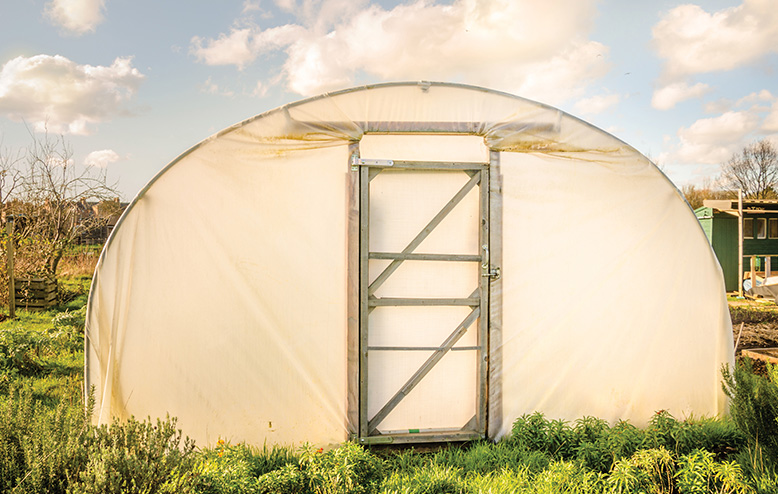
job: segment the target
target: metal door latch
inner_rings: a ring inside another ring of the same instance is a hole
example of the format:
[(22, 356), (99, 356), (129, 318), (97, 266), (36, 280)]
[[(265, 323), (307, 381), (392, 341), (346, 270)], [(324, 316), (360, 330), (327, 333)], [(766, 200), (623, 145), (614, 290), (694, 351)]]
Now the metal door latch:
[(487, 244), (483, 244), (482, 247), (484, 253), (483, 256), (483, 263), (481, 264), (482, 272), (481, 277), (489, 277), (491, 282), (500, 278), (500, 267), (494, 267), (490, 269), (490, 256), (489, 249)]
[(491, 281), (492, 281), (496, 280), (500, 278), (500, 269), (499, 267), (495, 267), (490, 270), (488, 272), (484, 272), (481, 276), (485, 277), (489, 277)]

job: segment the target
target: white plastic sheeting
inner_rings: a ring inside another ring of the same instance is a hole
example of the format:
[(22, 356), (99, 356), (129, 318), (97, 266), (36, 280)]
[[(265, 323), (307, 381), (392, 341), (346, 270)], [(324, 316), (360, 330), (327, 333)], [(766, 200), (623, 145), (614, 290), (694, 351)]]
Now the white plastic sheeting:
[[(661, 408), (679, 417), (722, 414), (727, 406), (720, 385), (720, 367), (733, 361), (731, 328), (720, 267), (692, 211), (669, 180), (642, 155), (614, 137), (553, 108), (510, 95), (467, 86), (435, 83), (398, 83), (356, 88), (288, 105), (237, 124), (195, 146), (162, 170), (129, 206), (102, 254), (93, 282), (86, 327), (86, 386), (95, 388), (97, 422), (130, 417), (175, 415), (185, 433), (206, 445), (220, 438), (257, 444), (338, 444), (357, 432), (358, 366), (354, 366), (354, 333), (349, 331), (349, 265), (349, 206), (353, 180), (349, 145), (358, 141), (362, 157), (413, 160), (488, 161), (488, 151), (499, 151), (499, 166), (490, 172), (501, 196), (501, 279), (492, 285), (491, 302), (503, 321), (490, 341), (489, 436), (497, 438), (507, 434), (515, 417), (536, 411), (569, 421), (587, 415), (644, 424)], [(407, 399), (417, 407), (397, 407), (385, 427), (408, 427), (417, 415), (434, 426), (436, 416), (461, 422), (473, 412), (471, 405), (454, 406), (439, 393), (425, 397), (421, 385)], [(371, 370), (372, 393), (389, 395), (408, 371), (401, 363)], [(472, 386), (472, 361), (438, 372), (436, 390), (445, 389), (446, 378)], [(458, 246), (458, 228), (443, 229), (429, 242)], [(444, 179), (424, 184), (432, 201), (453, 186)], [(386, 190), (402, 197), (402, 174), (387, 174)], [(419, 274), (393, 281), (418, 292)], [(458, 254), (478, 253), (478, 238), (455, 249)], [(432, 269), (428, 275), (444, 289), (454, 285)], [(394, 341), (378, 324), (375, 341)], [(457, 135), (428, 135), (432, 128)], [(461, 351), (451, 361), (473, 359)]]

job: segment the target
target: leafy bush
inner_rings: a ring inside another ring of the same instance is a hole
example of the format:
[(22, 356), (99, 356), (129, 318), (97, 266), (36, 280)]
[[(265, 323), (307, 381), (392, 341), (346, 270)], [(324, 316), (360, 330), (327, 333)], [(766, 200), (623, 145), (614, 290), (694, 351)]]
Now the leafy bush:
[(377, 492), (383, 479), (383, 465), (380, 459), (371, 454), (360, 445), (350, 442), (324, 453), (322, 449), (316, 450), (309, 446), (304, 447), (300, 459), (300, 468), (308, 478), (310, 491), (317, 494), (369, 494)]
[(174, 469), (186, 465), (194, 445), (186, 439), (182, 444), (180, 431), (175, 431), (175, 420), (151, 422), (139, 422), (134, 419), (108, 427), (95, 427), (88, 422), (91, 406), (86, 409), (80, 404), (73, 406), (63, 402), (54, 410), (48, 409), (33, 398), (31, 386), (18, 387), (15, 383), (9, 391), (9, 395), (0, 401), (0, 492), (26, 493), (153, 492), (166, 482)]
[(35, 375), (41, 372), (43, 368), (40, 359), (41, 353), (45, 351), (50, 340), (47, 336), (35, 331), (29, 331), (19, 327), (11, 329), (0, 329), (0, 368), (4, 373), (26, 375)]
[(394, 473), (388, 477), (384, 483), (382, 492), (387, 493), (420, 494), (468, 494), (477, 492), (463, 476), (460, 468), (435, 464), (424, 467), (418, 467), (408, 471)]
[(696, 450), (689, 454), (681, 456), (678, 461), (678, 469), (675, 475), (677, 489), (680, 494), (706, 494), (710, 492), (725, 494), (744, 494), (751, 491), (750, 487), (746, 484), (740, 466), (733, 462), (727, 462), (719, 463), (715, 462), (713, 453), (702, 450)]
[(730, 414), (740, 430), (744, 433), (753, 456), (767, 461), (769, 467), (774, 468), (778, 463), (778, 367), (771, 365), (767, 365), (768, 379), (752, 373), (752, 365), (750, 359), (745, 359), (732, 370), (726, 367), (722, 370), (724, 381), (723, 385), (724, 391), (730, 399)]
[(55, 315), (51, 322), (52, 326), (48, 331), (48, 335), (59, 348), (72, 351), (78, 351), (83, 348), (84, 340), (84, 330), (86, 310), (86, 306), (73, 311), (66, 310)]
[(129, 493), (156, 492), (168, 480), (174, 470), (182, 464), (188, 464), (195, 445), (188, 438), (182, 439), (181, 431), (175, 428), (176, 420), (168, 418), (164, 421), (157, 418), (156, 425), (149, 420), (140, 422), (133, 418), (124, 422), (117, 422), (110, 426), (92, 427), (85, 445), (89, 451), (89, 456), (84, 468), (80, 473), (77, 481), (71, 483), (70, 493)]

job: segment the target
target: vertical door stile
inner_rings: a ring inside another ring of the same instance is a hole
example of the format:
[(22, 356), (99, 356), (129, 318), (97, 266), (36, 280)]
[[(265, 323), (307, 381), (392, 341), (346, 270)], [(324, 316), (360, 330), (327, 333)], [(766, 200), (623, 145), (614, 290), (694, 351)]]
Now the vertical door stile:
[(485, 435), (486, 431), (488, 394), (488, 363), (489, 295), (491, 264), (490, 254), (491, 250), (489, 239), (489, 168), (480, 171), (481, 176), (479, 192), (480, 196), (479, 239), (482, 255), (482, 267), (479, 279), (480, 295), (480, 313), (477, 332), (479, 350), (478, 357), (477, 409), (476, 427), (478, 432)]
[[(502, 300), (503, 282), (502, 274), (489, 283), (489, 310), (488, 339), (488, 410), (487, 433), (488, 437), (495, 437), (502, 426), (503, 419), (502, 411)], [(503, 249), (502, 240), (502, 218), (503, 210), (501, 165), (499, 151), (490, 151), (489, 208), (489, 240), (492, 266), (501, 270)]]
[(360, 175), (352, 160), (359, 157), (359, 141), (349, 143), (348, 152), (349, 158), (347, 177), (347, 188), (348, 200), (347, 208), (348, 234), (347, 289), (347, 424), (348, 432), (352, 439), (359, 435), (360, 407), (359, 403), (360, 335), (360, 302), (359, 295), (360, 279), (359, 275), (360, 229), (359, 211), (360, 207)]
[(360, 285), (359, 292), (359, 332), (360, 336), (359, 355), (359, 434), (361, 438), (368, 437), (368, 315), (368, 286), (369, 282), (368, 267), (369, 241), (369, 211), (370, 207), (369, 184), (370, 180), (368, 167), (361, 166), (359, 170), (360, 210), (360, 235), (359, 268)]

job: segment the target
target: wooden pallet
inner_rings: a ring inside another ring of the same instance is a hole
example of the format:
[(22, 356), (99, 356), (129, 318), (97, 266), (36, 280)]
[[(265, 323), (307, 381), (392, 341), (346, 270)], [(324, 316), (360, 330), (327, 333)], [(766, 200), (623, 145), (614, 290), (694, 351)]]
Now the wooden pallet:
[(45, 309), (55, 305), (57, 294), (57, 284), (55, 280), (41, 277), (37, 278), (17, 278), (15, 281), (15, 303), (17, 307), (31, 309)]

